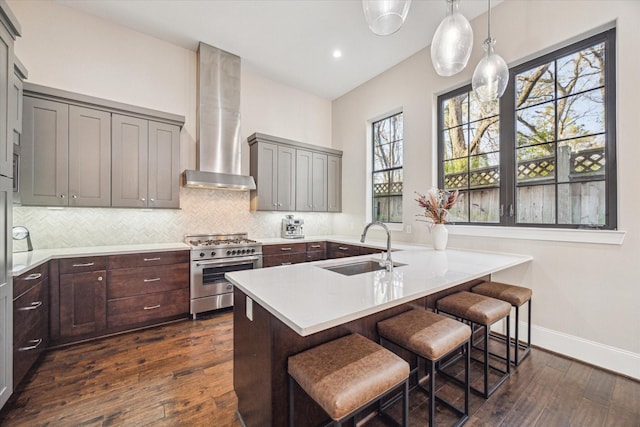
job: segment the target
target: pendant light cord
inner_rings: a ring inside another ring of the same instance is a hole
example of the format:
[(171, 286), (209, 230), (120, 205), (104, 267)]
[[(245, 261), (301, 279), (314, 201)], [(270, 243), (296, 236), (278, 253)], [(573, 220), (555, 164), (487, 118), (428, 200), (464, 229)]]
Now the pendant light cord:
[(491, 37), (491, 0), (488, 0), (488, 38), (490, 41)]

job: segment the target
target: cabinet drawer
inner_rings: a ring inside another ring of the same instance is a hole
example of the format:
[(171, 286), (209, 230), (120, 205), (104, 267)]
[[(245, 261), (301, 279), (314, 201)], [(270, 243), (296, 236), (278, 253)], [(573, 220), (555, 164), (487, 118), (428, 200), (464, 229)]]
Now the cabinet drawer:
[(189, 289), (182, 289), (141, 296), (137, 296), (117, 299), (108, 301), (108, 328), (118, 328), (156, 320), (184, 314), (186, 315), (189, 311)]
[(88, 271), (105, 270), (107, 263), (107, 257), (101, 256), (103, 257), (88, 257), (64, 259), (59, 259), (59, 266), (60, 274), (68, 274), (79, 273)]
[(188, 249), (183, 251), (155, 252), (118, 255), (109, 256), (108, 261), (109, 269), (115, 269), (152, 266), (185, 263), (189, 263), (189, 253)]
[(18, 276), (13, 278), (13, 285), (14, 293), (13, 291), (14, 300), (19, 297), (39, 282), (40, 282), (48, 278), (48, 263), (46, 263), (31, 269), (24, 273)]
[(48, 279), (40, 282), (13, 302), (13, 339), (16, 346), (23, 342), (28, 338), (34, 339), (28, 336), (32, 331), (33, 327), (39, 323), (48, 321)]
[(309, 252), (326, 251), (326, 246), (327, 242), (308, 242), (310, 243), (306, 243), (306, 251)]
[(24, 333), (24, 337), (18, 341), (14, 341), (13, 354), (13, 379), (14, 389), (17, 387), (31, 367), (48, 344), (48, 320), (45, 316), (38, 321), (34, 326)]
[(326, 252), (324, 251), (314, 251), (310, 252), (307, 252), (306, 261), (309, 262), (323, 260), (327, 259)]
[(329, 258), (346, 257), (355, 256), (360, 255), (360, 248), (357, 246), (345, 244), (329, 242), (328, 245), (328, 252)]
[(263, 268), (275, 266), (294, 264), (298, 263), (302, 263), (306, 261), (306, 252), (301, 253), (297, 253), (282, 255), (263, 256)]
[(265, 245), (263, 247), (263, 255), (267, 256), (274, 255), (279, 255), (297, 253), (302, 253), (306, 252), (306, 243), (293, 243), (291, 244)]
[(170, 265), (149, 268), (127, 268), (108, 271), (108, 298), (113, 299), (146, 294), (161, 292), (189, 287), (189, 263)]
[(360, 255), (377, 254), (384, 252), (387, 252), (383, 249), (368, 247), (360, 247), (359, 253)]

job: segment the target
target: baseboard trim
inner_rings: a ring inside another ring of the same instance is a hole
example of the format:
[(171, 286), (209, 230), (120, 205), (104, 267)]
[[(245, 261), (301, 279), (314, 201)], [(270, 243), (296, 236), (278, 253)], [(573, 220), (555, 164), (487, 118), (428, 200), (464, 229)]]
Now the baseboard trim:
[[(640, 355), (632, 352), (556, 331), (535, 325), (532, 325), (532, 345), (605, 369), (631, 378), (636, 380), (640, 380)], [(527, 323), (520, 322), (520, 331), (526, 331)], [(526, 332), (522, 335), (526, 336)]]

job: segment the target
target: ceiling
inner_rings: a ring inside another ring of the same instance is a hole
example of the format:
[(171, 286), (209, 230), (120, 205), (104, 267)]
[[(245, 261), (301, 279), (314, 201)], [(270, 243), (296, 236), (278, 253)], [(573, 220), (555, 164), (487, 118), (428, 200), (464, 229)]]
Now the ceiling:
[[(242, 57), (243, 67), (258, 74), (330, 100), (339, 97), (429, 45), (437, 26), (446, 13), (446, 0), (413, 0), (405, 23), (398, 33), (384, 37), (374, 35), (367, 27), (360, 0), (92, 0), (56, 0), (61, 4), (92, 14), (195, 51), (199, 40)], [(460, 11), (470, 20), (486, 11), (487, 3), (483, 0), (461, 0)], [(335, 49), (341, 49), (343, 57), (336, 59), (332, 56)], [(484, 35), (476, 35), (475, 47)]]

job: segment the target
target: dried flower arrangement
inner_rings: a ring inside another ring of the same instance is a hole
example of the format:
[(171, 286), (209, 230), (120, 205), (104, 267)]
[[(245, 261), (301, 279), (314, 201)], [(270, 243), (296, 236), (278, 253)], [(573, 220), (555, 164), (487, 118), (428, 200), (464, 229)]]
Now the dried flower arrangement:
[(436, 224), (442, 224), (446, 223), (446, 218), (450, 209), (454, 206), (459, 199), (460, 195), (458, 190), (450, 191), (440, 189), (433, 187), (425, 196), (417, 192), (418, 198), (416, 200), (420, 206), (424, 209), (424, 214), (418, 216), (428, 218), (425, 220), (420, 219), (420, 221)]

